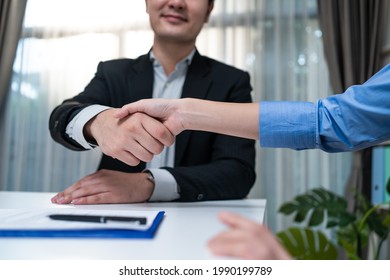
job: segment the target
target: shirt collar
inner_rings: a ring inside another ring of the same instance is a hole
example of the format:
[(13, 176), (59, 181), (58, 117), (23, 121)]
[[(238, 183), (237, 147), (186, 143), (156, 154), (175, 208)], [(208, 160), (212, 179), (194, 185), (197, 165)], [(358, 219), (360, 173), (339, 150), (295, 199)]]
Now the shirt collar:
[[(185, 63), (187, 66), (190, 65), (194, 56), (196, 49), (194, 48), (189, 55), (180, 61), (176, 64), (176, 68), (180, 65)], [(161, 66), (161, 65), (157, 58), (156, 58), (154, 53), (152, 49), (150, 52), (150, 60), (153, 64), (154, 67)]]

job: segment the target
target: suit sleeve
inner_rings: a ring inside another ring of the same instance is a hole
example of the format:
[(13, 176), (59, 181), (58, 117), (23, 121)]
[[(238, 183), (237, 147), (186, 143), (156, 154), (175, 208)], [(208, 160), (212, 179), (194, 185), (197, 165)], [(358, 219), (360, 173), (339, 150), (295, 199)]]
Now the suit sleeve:
[(49, 128), (51, 136), (55, 141), (64, 146), (72, 150), (78, 151), (85, 150), (84, 148), (66, 134), (66, 128), (68, 124), (82, 109), (86, 107), (86, 106), (75, 101), (67, 100), (60, 105), (55, 108), (52, 112), (49, 119)]
[(111, 98), (110, 96), (107, 79), (104, 67), (105, 63), (99, 63), (97, 71), (94, 77), (87, 86), (84, 91), (70, 99), (68, 99), (54, 109), (51, 114), (49, 120), (49, 127), (50, 133), (53, 139), (60, 144), (72, 150), (81, 151), (86, 149), (84, 148), (66, 134), (66, 128), (70, 121), (83, 109), (94, 104), (98, 104), (108, 106), (112, 106)]
[[(174, 168), (168, 168), (175, 178), (180, 189), (180, 201), (200, 201), (207, 200), (240, 199), (247, 196), (254, 183), (256, 177), (255, 172), (255, 141), (241, 138), (205, 132), (186, 131), (183, 133), (191, 133), (191, 144), (187, 148), (187, 154), (183, 158), (183, 162), (178, 166)], [(240, 71), (241, 75), (232, 77), (220, 75), (222, 80), (214, 79), (216, 82), (207, 99), (218, 101), (247, 103), (252, 101), (250, 93), (251, 89), (248, 73)], [(198, 163), (202, 161), (196, 159), (209, 156), (208, 162)]]

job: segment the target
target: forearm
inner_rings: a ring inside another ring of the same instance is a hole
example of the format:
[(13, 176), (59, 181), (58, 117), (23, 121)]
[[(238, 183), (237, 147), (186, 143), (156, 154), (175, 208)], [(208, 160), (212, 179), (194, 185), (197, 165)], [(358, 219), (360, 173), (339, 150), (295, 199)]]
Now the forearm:
[(217, 102), (195, 99), (182, 99), (178, 111), (184, 127), (187, 130), (194, 130), (207, 131), (252, 139), (259, 139), (259, 103), (237, 103)]

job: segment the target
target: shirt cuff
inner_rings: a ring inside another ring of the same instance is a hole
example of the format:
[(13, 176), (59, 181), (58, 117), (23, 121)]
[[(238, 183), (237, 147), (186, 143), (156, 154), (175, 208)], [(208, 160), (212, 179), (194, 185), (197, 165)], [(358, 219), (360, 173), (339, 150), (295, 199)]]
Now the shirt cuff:
[(83, 131), (85, 124), (94, 117), (98, 114), (103, 111), (112, 108), (107, 106), (97, 105), (92, 105), (85, 108), (78, 113), (71, 121), (66, 128), (66, 132), (68, 136), (74, 140), (84, 148), (90, 150), (88, 149), (92, 149), (96, 146), (87, 142), (84, 136)]
[(315, 148), (317, 120), (316, 115), (316, 108), (314, 104), (309, 102), (299, 102), (277, 101), (272, 102), (264, 101), (260, 103), (259, 125), (260, 123), (260, 144), (262, 147), (273, 148), (289, 148), (298, 150)]
[(178, 191), (178, 187), (175, 179), (172, 174), (168, 171), (163, 169), (157, 169), (151, 168), (146, 170), (153, 175), (155, 182), (155, 187), (151, 197), (150, 197), (149, 201), (172, 201), (181, 197)]

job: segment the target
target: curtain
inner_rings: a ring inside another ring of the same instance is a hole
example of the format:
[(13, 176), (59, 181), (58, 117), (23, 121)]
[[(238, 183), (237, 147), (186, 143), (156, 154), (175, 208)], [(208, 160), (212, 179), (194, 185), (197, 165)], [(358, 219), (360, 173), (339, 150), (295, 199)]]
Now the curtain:
[[(317, 1), (306, 0), (222, 1), (218, 0), (210, 22), (203, 31), (197, 43), (202, 52), (212, 57), (234, 65), (250, 72), (254, 100), (281, 100), (314, 101), (332, 94), (329, 81), (328, 70), (324, 56), (322, 37), (317, 16)], [(267, 224), (274, 231), (282, 230), (292, 224), (292, 217), (285, 217), (278, 214), (279, 206), (284, 202), (312, 188), (321, 186), (341, 194), (351, 167), (351, 154), (327, 154), (320, 151), (295, 151), (283, 149), (262, 149), (258, 147), (256, 164), (257, 180), (249, 197), (256, 198), (267, 198)]]
[[(4, 132), (0, 138), (0, 190), (13, 190), (58, 192), (95, 170), (100, 156), (100, 151), (77, 152), (71, 151), (55, 143), (50, 137), (47, 125), (50, 112), (65, 99), (80, 92), (93, 76), (99, 61), (123, 57), (136, 57), (147, 52), (152, 45), (153, 37), (143, 1), (113, 0), (29, 0), (22, 34), (14, 66), (14, 73), (5, 108)], [(217, 0), (209, 22), (198, 37), (197, 48), (203, 54), (250, 72), (254, 100), (290, 100), (315, 101), (330, 94), (328, 71), (323, 54), (322, 37), (317, 18), (316, 0)], [(346, 154), (328, 154), (318, 151), (294, 151), (282, 149), (262, 149), (258, 146), (256, 167), (257, 179), (249, 198), (267, 198), (267, 224), (275, 231), (285, 228), (292, 219), (279, 216), (276, 212), (282, 203), (311, 188), (321, 186), (338, 192), (342, 191), (350, 166), (350, 156)]]
[[(318, 0), (319, 18), (323, 35), (325, 56), (328, 64), (332, 88), (335, 93), (342, 93), (351, 85), (363, 83), (382, 67), (382, 58), (381, 54), (383, 45), (384, 31), (385, 22), (386, 0)], [(371, 148), (353, 153), (353, 167), (346, 185), (346, 196), (352, 198), (357, 191), (362, 192), (369, 200), (371, 195)], [(351, 199), (351, 208), (355, 207), (356, 199)]]
[[(78, 179), (96, 170), (101, 151), (97, 150), (77, 153), (66, 149), (51, 139), (48, 128), (48, 121), (51, 111), (64, 100), (80, 92), (94, 75), (99, 61), (126, 56), (133, 56), (133, 54), (126, 54), (123, 46), (130, 43), (129, 37), (139, 43), (135, 44), (140, 47), (144, 46), (143, 53), (150, 48), (151, 43), (148, 36), (141, 31), (148, 28), (147, 21), (138, 25), (139, 17), (135, 12), (132, 16), (135, 31), (131, 28), (127, 29), (129, 11), (134, 10), (139, 14), (144, 11), (144, 1), (138, 1), (138, 9), (135, 1), (119, 0), (106, 1), (98, 0), (61, 0), (57, 1), (45, 0), (28, 0), (22, 34), (13, 67), (13, 75), (10, 89), (4, 111), (3, 128), (0, 139), (0, 190), (31, 191), (42, 191), (57, 192), (72, 184)], [(92, 13), (90, 6), (94, 7)], [(88, 20), (84, 19), (88, 14)]]
[[(307, 101), (315, 102), (319, 98), (323, 98), (332, 93), (329, 84), (328, 70), (323, 53), (322, 33), (318, 23), (316, 1), (296, 1), (271, 0), (262, 2), (264, 6), (257, 22), (257, 27), (260, 31), (255, 44), (259, 55), (256, 60), (253, 74), (252, 76), (257, 100), (284, 100)], [(286, 149), (259, 149), (257, 167), (258, 185), (256, 189), (259, 196), (267, 198), (268, 225), (275, 231), (281, 230), (292, 225), (292, 217), (285, 217), (278, 214), (278, 209), (282, 203), (312, 188), (323, 187), (341, 195), (351, 164), (351, 157), (349, 153), (341, 154), (327, 154), (321, 151), (310, 150), (304, 151), (294, 151)]]
[(28, 0), (1, 0), (0, 3), (0, 109), (2, 106), (3, 101), (8, 91), (8, 90), (12, 73), (12, 67), (21, 30), (23, 18), (27, 1)]

